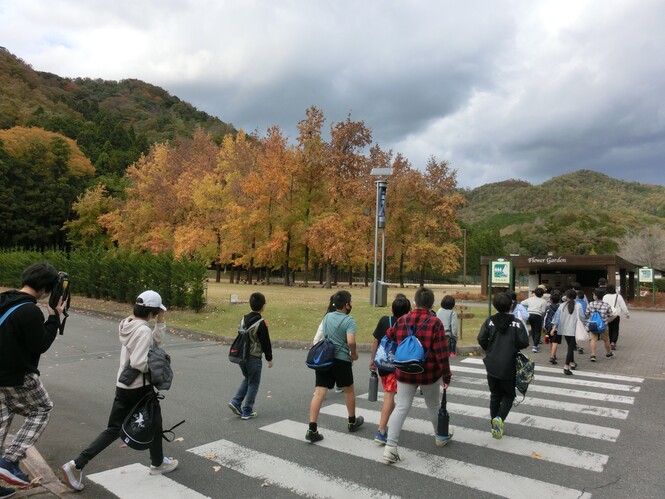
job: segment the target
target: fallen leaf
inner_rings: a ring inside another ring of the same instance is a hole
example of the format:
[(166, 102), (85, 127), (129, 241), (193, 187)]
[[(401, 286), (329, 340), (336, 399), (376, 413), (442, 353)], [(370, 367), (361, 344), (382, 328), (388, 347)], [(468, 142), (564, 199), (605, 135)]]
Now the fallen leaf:
[(184, 438), (183, 437), (179, 437), (174, 440), (175, 442), (179, 442), (184, 441)]
[(218, 472), (220, 471), (222, 467), (220, 466), (213, 466), (213, 468), (214, 472)]
[(531, 455), (531, 457), (537, 459), (541, 459), (542, 457), (542, 455), (536, 452), (533, 452)]
[(216, 459), (218, 457), (217, 454), (213, 453), (208, 453), (206, 456), (207, 459)]
[(267, 482), (263, 482), (261, 485), (261, 487), (268, 487), (271, 485)]

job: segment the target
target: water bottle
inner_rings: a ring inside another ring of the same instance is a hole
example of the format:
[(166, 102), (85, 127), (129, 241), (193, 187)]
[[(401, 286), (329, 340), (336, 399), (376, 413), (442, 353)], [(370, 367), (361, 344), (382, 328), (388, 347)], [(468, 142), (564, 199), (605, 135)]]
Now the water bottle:
[(371, 373), (369, 381), (368, 400), (372, 402), (377, 401), (378, 389), (378, 375), (376, 371), (371, 371)]

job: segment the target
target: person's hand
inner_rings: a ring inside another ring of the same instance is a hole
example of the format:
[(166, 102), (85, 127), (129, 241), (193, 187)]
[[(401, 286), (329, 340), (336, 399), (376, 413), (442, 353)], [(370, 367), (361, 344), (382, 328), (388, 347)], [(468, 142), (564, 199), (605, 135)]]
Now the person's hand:
[(442, 386), (445, 391), (449, 386), (449, 383), (442, 382)]
[(65, 304), (62, 297), (61, 297), (55, 310), (50, 307), (47, 302), (47, 310), (49, 315), (56, 315), (56, 312), (58, 316), (62, 315), (64, 311)]
[(273, 367), (273, 361), (271, 360), (269, 361), (268, 362), (268, 367), (271, 368)]
[(369, 369), (371, 372), (375, 372), (377, 369), (373, 361), (370, 361), (369, 368)]
[(158, 323), (163, 323), (164, 321), (164, 319), (165, 311), (160, 309), (160, 311), (158, 314), (156, 319)]
[(355, 361), (358, 360), (359, 357), (357, 353), (352, 353), (350, 357), (351, 359), (351, 361)]

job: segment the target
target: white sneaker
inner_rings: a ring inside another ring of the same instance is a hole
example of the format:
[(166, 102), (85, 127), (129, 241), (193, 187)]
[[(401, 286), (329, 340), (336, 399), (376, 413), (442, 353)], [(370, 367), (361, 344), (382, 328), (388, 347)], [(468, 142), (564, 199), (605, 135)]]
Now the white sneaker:
[(77, 469), (74, 460), (72, 460), (65, 464), (61, 468), (63, 473), (64, 483), (69, 487), (75, 490), (80, 491), (84, 489), (83, 480), (83, 470)]
[(384, 461), (388, 464), (395, 463), (401, 461), (398, 451), (396, 446), (388, 446), (386, 445), (384, 449), (383, 456)]
[(435, 443), (437, 447), (443, 447), (447, 445), (453, 437), (452, 431), (450, 434), (446, 436), (442, 436), (436, 435), (435, 438)]
[(175, 459), (171, 459), (164, 456), (163, 463), (159, 466), (150, 465), (150, 472), (149, 470), (150, 475), (159, 475), (163, 474), (168, 473), (176, 469), (178, 465), (178, 461)]

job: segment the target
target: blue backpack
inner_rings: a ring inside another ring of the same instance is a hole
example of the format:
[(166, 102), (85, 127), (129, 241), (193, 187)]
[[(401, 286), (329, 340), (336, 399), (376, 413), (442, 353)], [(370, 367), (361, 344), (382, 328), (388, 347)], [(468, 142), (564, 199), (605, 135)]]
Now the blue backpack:
[[(402, 372), (410, 374), (419, 374), (424, 372), (424, 364), (427, 354), (421, 343), (416, 336), (416, 331), (412, 325), (407, 327), (408, 336), (401, 342), (397, 346), (394, 358), (394, 366)], [(429, 316), (421, 325), (418, 330), (425, 326), (429, 320)]]
[[(397, 347), (397, 342), (389, 339), (385, 334), (379, 343), (374, 359), (374, 363), (377, 368), (383, 371), (390, 372), (394, 372), (395, 368), (394, 362), (395, 358), (395, 354)], [(392, 327), (392, 317), (389, 317), (389, 327)]]
[(589, 332), (597, 334), (601, 334), (606, 329), (606, 325), (601, 315), (598, 311), (594, 311), (591, 316), (588, 323), (588, 328)]
[[(315, 370), (324, 371), (332, 368), (335, 355), (335, 346), (325, 333), (326, 328), (324, 323), (324, 338), (311, 347), (309, 351), (305, 362), (308, 367)], [(339, 324), (338, 328), (344, 324), (345, 324), (346, 317)]]

